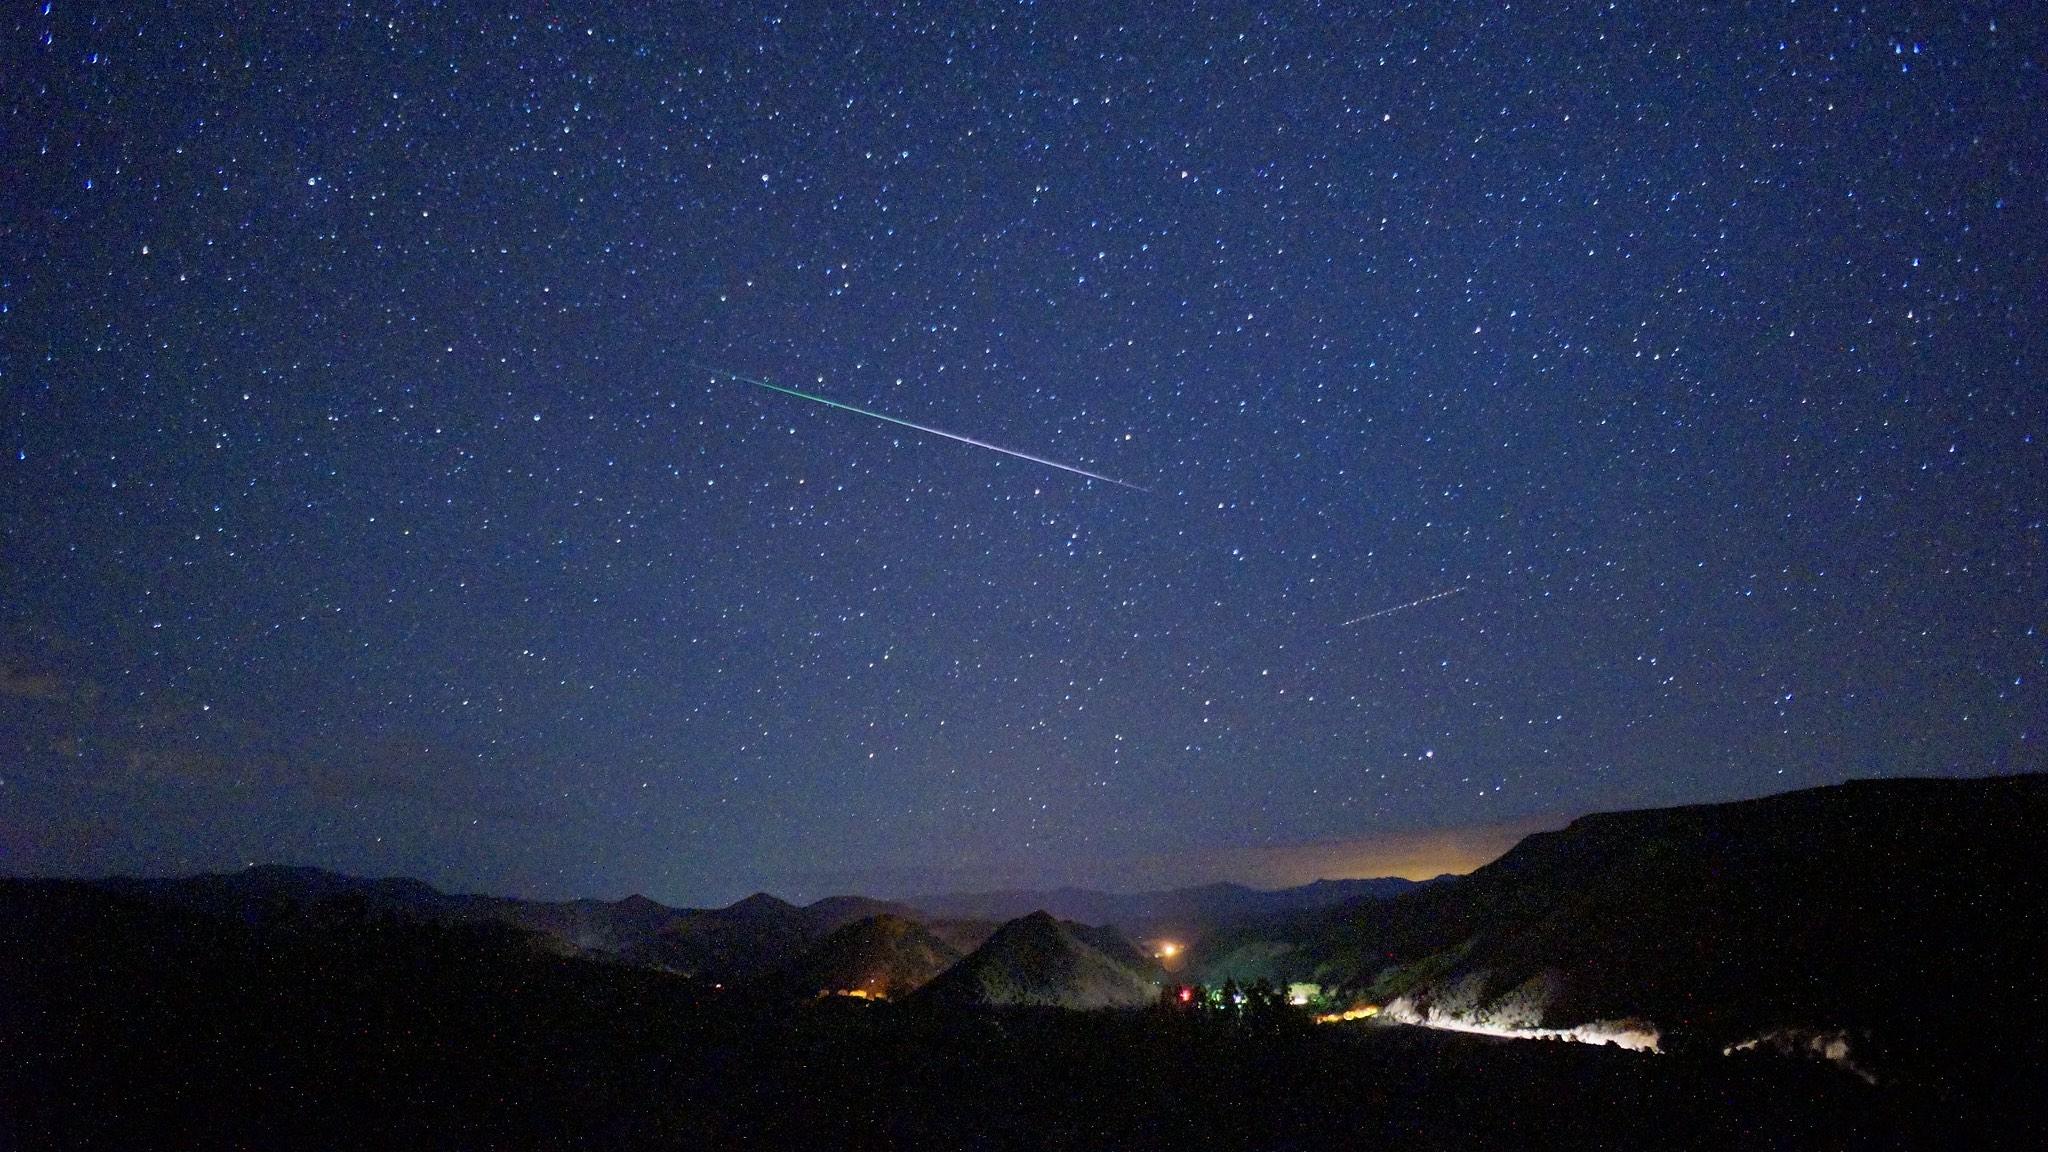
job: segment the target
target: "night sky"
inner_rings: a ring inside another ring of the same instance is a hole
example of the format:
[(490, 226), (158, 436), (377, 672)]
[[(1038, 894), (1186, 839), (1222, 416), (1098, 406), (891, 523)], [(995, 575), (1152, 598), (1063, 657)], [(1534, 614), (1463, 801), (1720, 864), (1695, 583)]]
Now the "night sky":
[[(303, 13), (65, 2), (9, 10), (0, 85), (0, 871), (170, 873), (288, 861), (503, 893), (724, 901), (763, 885), (793, 897), (1072, 880), (1101, 886), (1434, 870), (1468, 841), (1600, 809), (1728, 799), (1864, 776), (2039, 770), (2047, 722), (2048, 96), (2040, 16), (2025, 5), (1627, 4), (1246, 8), (1211, 5), (676, 6), (606, 15), (313, 5)], [(1116, 479), (1128, 488), (754, 386), (767, 381)]]

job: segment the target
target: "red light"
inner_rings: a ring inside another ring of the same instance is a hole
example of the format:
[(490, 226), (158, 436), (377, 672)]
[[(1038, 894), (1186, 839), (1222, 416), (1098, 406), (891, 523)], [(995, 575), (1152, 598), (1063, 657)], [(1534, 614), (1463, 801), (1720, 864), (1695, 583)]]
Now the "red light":
[(1182, 988), (1179, 992), (1179, 1000), (1184, 1003), (1191, 1001), (1192, 993), (1190, 989), (1186, 988)]

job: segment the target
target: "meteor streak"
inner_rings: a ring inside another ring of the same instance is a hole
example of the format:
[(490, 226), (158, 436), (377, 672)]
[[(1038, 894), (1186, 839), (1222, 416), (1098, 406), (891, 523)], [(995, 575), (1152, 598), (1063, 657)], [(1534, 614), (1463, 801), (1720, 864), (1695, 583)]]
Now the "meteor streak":
[(1342, 623), (1338, 627), (1347, 627), (1407, 609), (1416, 607), (1464, 591), (1468, 586), (1462, 585), (1455, 588), (1439, 592), (1408, 602), (1381, 609)]
[(1150, 494), (1150, 489), (1049, 459), (843, 403), (760, 379), (698, 363), (697, 368), (772, 391), (803, 399), (904, 427), (923, 433), (948, 439), (1089, 478)]

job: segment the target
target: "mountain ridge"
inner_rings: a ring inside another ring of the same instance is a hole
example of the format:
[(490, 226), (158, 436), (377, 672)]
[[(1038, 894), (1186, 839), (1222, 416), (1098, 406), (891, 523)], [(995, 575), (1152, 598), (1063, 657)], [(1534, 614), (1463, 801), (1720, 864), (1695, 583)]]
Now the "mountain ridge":
[(909, 897), (904, 902), (931, 915), (1006, 921), (1043, 909), (1062, 919), (1095, 925), (1113, 924), (1128, 930), (1144, 932), (1176, 927), (1191, 931), (1227, 919), (1305, 909), (1330, 907), (1362, 899), (1383, 899), (1441, 880), (1413, 881), (1396, 877), (1361, 879), (1319, 879), (1309, 884), (1270, 890), (1225, 881), (1182, 888), (1120, 893), (1070, 886), (1048, 889), (1000, 889), (981, 892), (951, 892)]
[(1312, 912), (1237, 925), (1202, 944), (1197, 970), (1324, 983), (1342, 998), (1380, 1005), (1393, 1019), (1506, 1034), (1572, 1033), (1664, 1048), (1733, 1050), (1781, 1033), (1870, 1066), (1933, 1075), (1927, 1054), (1993, 1046), (2023, 1061), (2041, 1056), (2042, 1007), (2032, 988), (2034, 957), (2048, 953), (2048, 894), (2038, 873), (2039, 843), (2048, 842), (2048, 775), (1860, 781), (1728, 803), (1593, 814), (1523, 840), (1498, 860), (1456, 880), (1334, 915)]

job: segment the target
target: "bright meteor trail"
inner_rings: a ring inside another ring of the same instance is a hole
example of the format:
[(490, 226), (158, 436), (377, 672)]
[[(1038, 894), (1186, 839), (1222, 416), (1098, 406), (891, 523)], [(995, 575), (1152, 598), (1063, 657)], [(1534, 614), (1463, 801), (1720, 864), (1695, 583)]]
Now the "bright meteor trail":
[(1448, 590), (1439, 592), (1408, 602), (1381, 609), (1342, 623), (1338, 627), (1347, 627), (1393, 613), (1419, 606), (1464, 591), (1467, 586), (1460, 586)]
[(1149, 494), (1150, 489), (1052, 460), (843, 403), (727, 370), (699, 364), (699, 369), (758, 386), (779, 393), (800, 398), (929, 434), (1025, 460), (1078, 475)]

